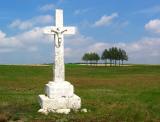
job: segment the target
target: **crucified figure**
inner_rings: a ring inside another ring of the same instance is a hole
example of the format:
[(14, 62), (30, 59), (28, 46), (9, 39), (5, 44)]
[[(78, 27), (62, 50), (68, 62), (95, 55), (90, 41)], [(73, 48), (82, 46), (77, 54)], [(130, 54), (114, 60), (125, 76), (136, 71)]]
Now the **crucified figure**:
[[(62, 31), (61, 32), (60, 28), (57, 28), (55, 32), (55, 30), (52, 30), (50, 31), (55, 33), (54, 36), (54, 40), (59, 42), (55, 42), (55, 45), (58, 49), (60, 46), (62, 41), (62, 37), (63, 33), (67, 31), (67, 29), (66, 29)], [(58, 40), (55, 39), (57, 35), (58, 39)]]

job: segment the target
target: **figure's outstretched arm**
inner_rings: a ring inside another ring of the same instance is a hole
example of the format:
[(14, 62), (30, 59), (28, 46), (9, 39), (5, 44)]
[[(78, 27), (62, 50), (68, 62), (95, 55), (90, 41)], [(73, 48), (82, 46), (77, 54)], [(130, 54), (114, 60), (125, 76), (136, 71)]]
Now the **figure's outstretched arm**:
[(53, 30), (50, 31), (53, 32), (56, 34), (58, 34), (58, 32)]
[(62, 31), (61, 34), (62, 34), (68, 30), (66, 29)]
[(56, 39), (56, 35), (54, 33), (54, 42)]

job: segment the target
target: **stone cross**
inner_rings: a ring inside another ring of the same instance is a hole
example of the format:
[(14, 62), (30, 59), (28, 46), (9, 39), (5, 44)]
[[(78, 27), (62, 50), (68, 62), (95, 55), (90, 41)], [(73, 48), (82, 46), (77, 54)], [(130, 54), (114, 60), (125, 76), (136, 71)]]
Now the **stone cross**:
[(59, 9), (56, 9), (55, 22), (55, 26), (50, 26), (45, 28), (44, 31), (45, 34), (54, 35), (55, 52), (55, 60), (54, 75), (54, 79), (52, 79), (56, 82), (59, 81), (57, 82), (65, 81), (65, 75), (64, 58), (64, 35), (71, 34), (75, 34), (75, 27), (70, 27), (72, 26), (66, 27), (64, 27), (63, 24), (63, 10)]
[(55, 47), (54, 45), (55, 51), (55, 62), (54, 73), (54, 77), (53, 81), (49, 81), (45, 88), (45, 94), (43, 94), (39, 95), (39, 101), (41, 108), (38, 112), (40, 112), (46, 114), (49, 112), (63, 113), (67, 114), (68, 113), (72, 110), (76, 110), (81, 108), (81, 98), (75, 94), (74, 93), (74, 87), (70, 82), (66, 81), (65, 82), (64, 67), (64, 35), (69, 34), (74, 34), (75, 32), (75, 27), (63, 27), (63, 10), (58, 9), (57, 11), (56, 9), (55, 22), (55, 26), (51, 26), (47, 27), (44, 29), (44, 33), (52, 35), (54, 35), (54, 39)]

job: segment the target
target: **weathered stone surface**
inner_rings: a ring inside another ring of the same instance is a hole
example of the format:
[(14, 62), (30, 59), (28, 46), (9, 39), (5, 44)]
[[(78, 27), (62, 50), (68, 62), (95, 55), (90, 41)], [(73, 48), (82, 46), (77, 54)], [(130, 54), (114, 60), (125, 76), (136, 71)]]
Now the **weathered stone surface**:
[(64, 58), (64, 35), (68, 35), (75, 34), (76, 30), (76, 28), (71, 26), (67, 27), (64, 27), (63, 24), (63, 10), (59, 9), (56, 10), (55, 19), (55, 26), (49, 26), (44, 29), (44, 32), (45, 34), (54, 35), (54, 39), (55, 51), (55, 58), (54, 75), (54, 79), (52, 80), (56, 81), (60, 81), (58, 82), (65, 81), (65, 75)]
[(74, 91), (73, 84), (72, 86), (69, 82), (65, 81), (59, 82), (54, 81), (56, 82), (48, 82), (50, 83), (46, 84), (46, 88), (45, 92), (49, 98), (62, 97), (69, 97), (73, 96), (74, 92)]
[(70, 110), (71, 109), (58, 109), (57, 111), (56, 109), (56, 113), (65, 114), (69, 114)]
[(78, 98), (78, 96), (74, 94), (73, 96), (69, 97), (58, 97), (52, 98), (52, 99), (44, 95), (39, 95), (39, 102), (42, 110), (43, 108), (44, 112), (46, 110), (51, 111), (55, 111), (59, 109), (74, 109), (72, 110), (76, 109), (74, 110), (81, 108), (81, 100), (79, 96)]
[(87, 113), (87, 109), (86, 108), (82, 108), (84, 109), (81, 109), (81, 112)]
[(43, 114), (48, 115), (48, 110), (44, 109), (39, 109), (38, 112)]

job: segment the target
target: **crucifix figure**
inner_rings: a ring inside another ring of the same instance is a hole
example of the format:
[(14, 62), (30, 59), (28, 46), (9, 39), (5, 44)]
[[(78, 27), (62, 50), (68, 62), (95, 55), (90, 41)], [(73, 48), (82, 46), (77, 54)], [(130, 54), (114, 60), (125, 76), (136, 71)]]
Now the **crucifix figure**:
[[(68, 30), (65, 30), (61, 31), (58, 27), (55, 32), (55, 30), (52, 30), (50, 31), (56, 33), (54, 34), (55, 46), (58, 48), (61, 46), (62, 38), (63, 33)], [(58, 39), (56, 41), (56, 35)]]
[(55, 26), (46, 27), (44, 31), (45, 34), (54, 35), (55, 52), (55, 64), (54, 73), (54, 77), (53, 81), (57, 82), (61, 81), (65, 81), (65, 76), (64, 59), (64, 35), (69, 34), (75, 34), (75, 27), (63, 27), (63, 10), (57, 9), (56, 8), (55, 22)]

